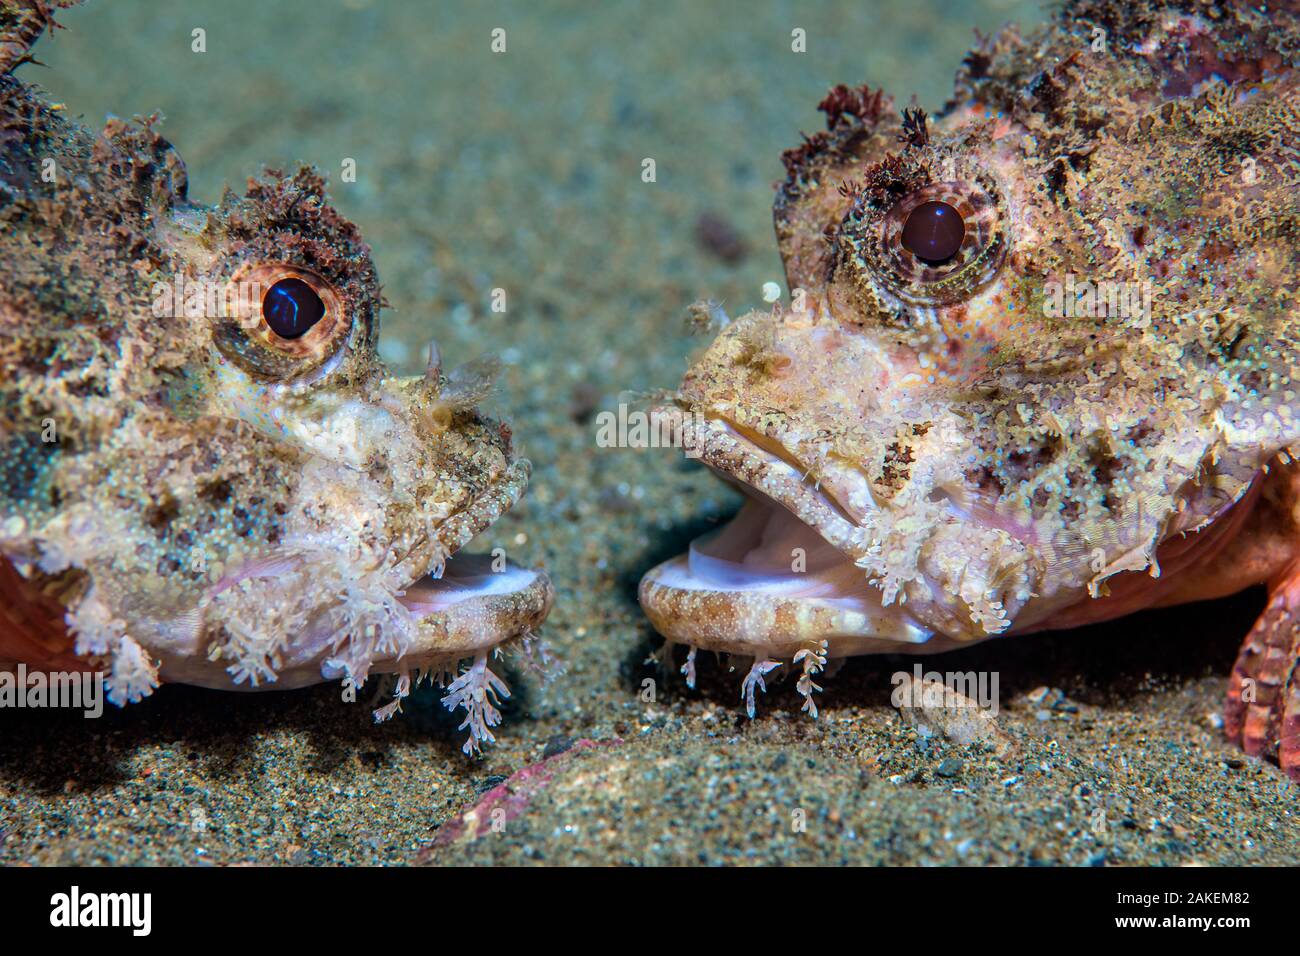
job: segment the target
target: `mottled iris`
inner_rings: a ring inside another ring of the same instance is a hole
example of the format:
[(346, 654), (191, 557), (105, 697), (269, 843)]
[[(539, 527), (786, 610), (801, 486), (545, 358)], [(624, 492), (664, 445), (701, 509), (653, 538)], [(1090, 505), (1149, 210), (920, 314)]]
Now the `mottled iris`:
[(267, 324), (274, 333), (284, 339), (295, 339), (305, 334), (324, 316), (325, 306), (321, 298), (309, 284), (301, 279), (290, 277), (276, 282), (267, 292), (262, 302), (263, 315)]
[(961, 247), (965, 234), (965, 228), (961, 214), (950, 204), (940, 201), (927, 201), (915, 207), (907, 217), (901, 237), (902, 245), (916, 257), (930, 263), (941, 263), (951, 258)]
[[(863, 192), (845, 214), (836, 241), (845, 254), (842, 261), (872, 288), (907, 304), (929, 307), (948, 305), (966, 300), (988, 285), (998, 273), (1008, 247), (1005, 208), (997, 181), (974, 164), (957, 162), (952, 179), (921, 182), (923, 169), (895, 183), (897, 188)], [(889, 181), (892, 167), (873, 167), (875, 180)]]

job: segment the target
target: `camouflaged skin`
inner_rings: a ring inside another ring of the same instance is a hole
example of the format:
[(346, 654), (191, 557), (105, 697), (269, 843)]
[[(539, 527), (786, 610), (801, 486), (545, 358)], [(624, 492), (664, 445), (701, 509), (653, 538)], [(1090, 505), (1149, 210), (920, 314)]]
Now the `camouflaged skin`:
[[(358, 230), (328, 203), (323, 180), (314, 170), (268, 171), (210, 209), (188, 201), (184, 163), (158, 132), (158, 118), (110, 120), (98, 134), (72, 121), (36, 89), (7, 72), (0, 76), (0, 262), (0, 589), (7, 614), (0, 636), (0, 662), (107, 668), (114, 700), (136, 700), (162, 679), (219, 686), (292, 686), (345, 675), (360, 683), (369, 671), (452, 670), (458, 659), (540, 624), (552, 597), (543, 573), (523, 593), (501, 596), (461, 615), (415, 617), (400, 601), (404, 591), (507, 509), (525, 489), (529, 463), (514, 457), (509, 427), (474, 410), (486, 384), (472, 370), (402, 379), (392, 377), (374, 353), (382, 299), (374, 264)], [(290, 354), (238, 316), (158, 314), (160, 288), (217, 288), (268, 263), (309, 274), (330, 303), (330, 331)], [(5, 3), (8, 50), (15, 48), (15, 9), (30, 5)]]
[[(931, 538), (958, 534), (951, 506), (983, 512), (1007, 527), (987, 543), (1005, 555), (999, 571), (1024, 580), (1019, 594), (1078, 588), (1125, 566), (1144, 565), (1159, 540), (1205, 522), (1242, 494), (1259, 468), (1294, 439), (1295, 308), (1300, 198), (1296, 192), (1300, 121), (1292, 63), (1299, 40), (1293, 13), (1274, 10), (1268, 20), (1244, 5), (1222, 14), (1209, 4), (1140, 5), (1076, 3), (1050, 27), (1026, 39), (1010, 29), (985, 43), (966, 60), (952, 104), (920, 141), (909, 139), (894, 109), (880, 96), (841, 88), (824, 102), (829, 128), (786, 156), (789, 174), (778, 195), (774, 217), (791, 289), (805, 292), (806, 309), (746, 316), (727, 328), (685, 376), (679, 401), (781, 444), (819, 473), (847, 462), (870, 482), (868, 527), (851, 549), (883, 587), (897, 593), (915, 579)], [(945, 304), (924, 287), (904, 301), (858, 224), (929, 182), (972, 182), (977, 174), (998, 184), (996, 214), (1006, 247), (996, 277)], [(1092, 283), (1151, 284), (1150, 316), (1046, 317), (1044, 287), (1072, 275)], [(1107, 31), (1105, 52), (1092, 52), (1094, 27)]]
[[(1146, 606), (1221, 594), (1277, 576), (1295, 558), (1294, 475), (1287, 449), (1296, 439), (1297, 279), (1300, 251), (1299, 5), (1230, 3), (1085, 1), (1066, 4), (1054, 21), (1024, 36), (1014, 26), (980, 42), (963, 63), (952, 99), (933, 120), (867, 88), (836, 87), (821, 103), (827, 127), (786, 153), (773, 216), (793, 302), (729, 323), (690, 368), (664, 415), (709, 419), (700, 450), (704, 462), (783, 504), (859, 566), (884, 603), (954, 645), (999, 634), (1083, 623)], [(827, 616), (779, 607), (756, 624), (753, 601), (724, 591), (662, 588), (653, 572), (641, 586), (646, 611), (669, 640), (709, 647), (728, 625), (788, 636), (790, 643), (766, 649), (779, 659), (826, 636)], [(899, 243), (905, 213), (924, 197), (951, 202), (965, 221), (965, 241), (953, 260), (939, 265), (918, 260)], [(831, 640), (827, 656), (857, 652), (853, 643)]]

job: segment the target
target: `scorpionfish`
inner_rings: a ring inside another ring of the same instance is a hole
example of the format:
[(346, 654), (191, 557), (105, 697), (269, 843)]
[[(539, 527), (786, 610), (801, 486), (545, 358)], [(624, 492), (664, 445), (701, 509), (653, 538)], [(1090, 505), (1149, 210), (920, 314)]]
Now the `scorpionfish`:
[(337, 679), (354, 691), (372, 674), (385, 674), (394, 698), (375, 717), (389, 717), (421, 676), (441, 681), (448, 710), (463, 708), (467, 752), (490, 740), (508, 687), (489, 663), (505, 647), (526, 652), (554, 597), (545, 572), (458, 550), (512, 506), (525, 490), (531, 466), (514, 452), (510, 427), (477, 411), (494, 373), (486, 359), (444, 373), (436, 344), (424, 375), (395, 377), (376, 356), (382, 295), (372, 257), (357, 228), (329, 204), (321, 176), (311, 168), (266, 172), (210, 208), (188, 199), (185, 166), (152, 117), (87, 130), (12, 73), (50, 22), (50, 4), (5, 0), (0, 9), (0, 466), (0, 667), (102, 672), (110, 701), (137, 701), (164, 681), (232, 689), (290, 688)]
[(741, 689), (749, 711), (766, 675), (783, 664), (796, 670), (805, 710), (816, 713), (817, 678), (832, 660), (858, 654), (940, 652), (997, 636), (1066, 628), (1267, 585), (1267, 607), (1245, 639), (1229, 683), (1224, 724), (1229, 739), (1300, 778), (1300, 474), (1289, 450), (1300, 437), (1296, 384), (1300, 369), (1300, 73), (1300, 3), (1075, 0), (1033, 33), (1011, 27), (979, 41), (958, 72), (953, 97), (938, 114), (896, 109), (882, 92), (838, 86), (821, 103), (827, 126), (787, 153), (773, 212), (791, 302), (727, 322), (661, 408), (704, 462), (746, 496), (737, 517), (643, 577), (639, 599), (668, 646), (687, 645), (687, 682), (693, 682), (697, 648), (753, 659)]

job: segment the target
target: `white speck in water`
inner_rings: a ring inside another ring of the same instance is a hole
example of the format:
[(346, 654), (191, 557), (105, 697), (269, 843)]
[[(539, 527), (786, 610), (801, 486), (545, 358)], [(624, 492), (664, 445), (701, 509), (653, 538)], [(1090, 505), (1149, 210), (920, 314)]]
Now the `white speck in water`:
[(764, 301), (769, 303), (776, 302), (781, 296), (781, 288), (780, 284), (774, 281), (766, 281), (762, 287), (762, 296)]

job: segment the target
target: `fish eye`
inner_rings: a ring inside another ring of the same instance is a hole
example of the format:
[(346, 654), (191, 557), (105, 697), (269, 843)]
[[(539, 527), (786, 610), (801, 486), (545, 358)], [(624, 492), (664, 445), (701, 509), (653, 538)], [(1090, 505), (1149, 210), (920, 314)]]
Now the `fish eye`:
[(992, 281), (1001, 266), (1008, 244), (1001, 194), (992, 178), (978, 172), (965, 179), (911, 183), (896, 192), (883, 188), (860, 195), (844, 218), (838, 238), (857, 276), (907, 304), (930, 306), (949, 305), (969, 298)]
[(218, 324), (214, 341), (222, 353), (258, 378), (275, 381), (294, 381), (325, 365), (348, 341), (352, 325), (342, 298), (333, 285), (314, 271), (288, 263), (249, 263), (237, 270), (231, 279), (227, 293), (228, 316)]
[(952, 258), (960, 248), (965, 234), (965, 227), (960, 213), (948, 203), (931, 199), (913, 208), (906, 218), (901, 235), (901, 242), (904, 248), (921, 260), (932, 265), (940, 265)]
[(288, 277), (278, 281), (268, 290), (262, 301), (262, 314), (269, 328), (277, 335), (285, 339), (297, 339), (318, 323), (325, 313), (325, 305), (321, 298), (308, 283), (297, 277)]

